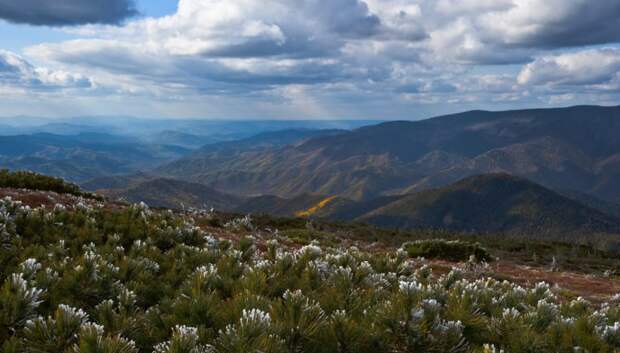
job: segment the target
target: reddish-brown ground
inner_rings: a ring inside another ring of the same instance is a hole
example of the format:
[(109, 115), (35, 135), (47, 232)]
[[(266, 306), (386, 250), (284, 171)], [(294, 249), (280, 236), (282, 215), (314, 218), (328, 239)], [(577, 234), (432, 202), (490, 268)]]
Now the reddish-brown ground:
[[(14, 200), (19, 201), (31, 207), (53, 207), (57, 204), (70, 205), (74, 205), (81, 201), (82, 202), (91, 205), (99, 204), (101, 202), (96, 200), (87, 198), (82, 198), (66, 194), (60, 194), (53, 192), (27, 190), (8, 188), (0, 188), (0, 198), (10, 197)], [(123, 204), (114, 202), (105, 202), (103, 207), (110, 209), (117, 209), (123, 207)]]
[[(500, 280), (508, 280), (526, 287), (530, 287), (540, 282), (545, 282), (551, 285), (556, 292), (561, 292), (562, 296), (567, 297), (578, 297), (580, 296), (595, 302), (605, 301), (610, 297), (620, 293), (620, 280), (593, 275), (564, 271), (555, 272), (545, 268), (526, 266), (508, 261), (499, 260), (492, 263), (485, 269), (480, 269), (480, 275), (485, 276), (490, 276)], [(426, 261), (438, 274), (448, 272), (451, 267), (462, 265), (445, 261), (437, 260)]]

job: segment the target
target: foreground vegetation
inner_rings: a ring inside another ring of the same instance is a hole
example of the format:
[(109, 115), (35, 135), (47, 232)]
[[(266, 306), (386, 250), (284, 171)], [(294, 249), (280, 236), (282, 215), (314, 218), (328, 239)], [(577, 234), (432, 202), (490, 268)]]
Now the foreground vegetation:
[[(73, 197), (70, 203), (35, 209), (6, 197), (0, 201), (0, 343), (3, 352), (124, 352), (189, 353), (212, 352), (513, 352), (615, 352), (620, 350), (620, 296), (603, 303), (592, 303), (582, 298), (568, 299), (560, 295), (558, 289), (542, 283), (527, 287), (485, 275), (485, 264), (476, 262), (488, 258), (487, 249), (469, 242), (410, 242), (401, 249), (387, 247), (375, 251), (346, 247), (333, 236), (341, 230), (306, 224), (293, 227), (294, 221), (223, 217), (207, 211), (191, 211), (178, 214), (164, 210), (150, 210), (145, 204), (116, 208), (96, 201)], [(425, 255), (443, 256), (447, 253), (472, 259), (440, 274), (416, 256)], [(226, 238), (205, 231), (205, 223), (235, 236)], [(359, 237), (361, 233), (348, 228), (348, 237)], [(403, 235), (393, 234), (388, 241), (399, 242)]]
[(98, 198), (97, 195), (83, 192), (78, 185), (66, 181), (62, 179), (43, 175), (37, 173), (25, 171), (10, 171), (6, 169), (0, 169), (0, 188), (11, 188), (48, 191), (92, 198)]

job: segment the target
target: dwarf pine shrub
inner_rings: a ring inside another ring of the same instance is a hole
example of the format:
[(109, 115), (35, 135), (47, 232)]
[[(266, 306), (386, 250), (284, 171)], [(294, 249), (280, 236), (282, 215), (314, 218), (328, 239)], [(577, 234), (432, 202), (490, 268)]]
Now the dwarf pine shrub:
[(412, 258), (420, 257), (432, 259), (443, 259), (457, 262), (468, 261), (472, 255), (475, 260), (480, 262), (485, 261), (490, 261), (491, 257), (487, 250), (482, 247), (478, 244), (457, 240), (450, 241), (441, 239), (432, 239), (405, 243), (402, 247)]
[(304, 352), (315, 353), (447, 352), (620, 352), (620, 299), (613, 297), (606, 304), (591, 303), (584, 299), (562, 300), (548, 284), (542, 283), (528, 287), (483, 276), (461, 265), (448, 273), (436, 274), (431, 267), (421, 266), (416, 257), (439, 257), (464, 261), (474, 254), (478, 260), (488, 260), (488, 253), (474, 244), (442, 241), (409, 243), (399, 250), (370, 253), (354, 248), (344, 249), (315, 242), (303, 247), (287, 246), (287, 239), (272, 232), (268, 239), (258, 233), (251, 237), (232, 226), (235, 242), (204, 232), (190, 213), (178, 214), (151, 210), (144, 204), (119, 209), (105, 208), (87, 202), (50, 208), (31, 208), (9, 199), (0, 201), (0, 213), (4, 243), (0, 255), (0, 350), (7, 353), (51, 352), (190, 353)]
[(96, 195), (83, 192), (78, 185), (66, 181), (62, 179), (48, 176), (28, 171), (10, 171), (6, 169), (0, 169), (0, 188), (7, 188), (26, 189), (44, 191), (50, 191), (58, 193), (69, 194), (77, 196), (81, 196), (96, 197)]

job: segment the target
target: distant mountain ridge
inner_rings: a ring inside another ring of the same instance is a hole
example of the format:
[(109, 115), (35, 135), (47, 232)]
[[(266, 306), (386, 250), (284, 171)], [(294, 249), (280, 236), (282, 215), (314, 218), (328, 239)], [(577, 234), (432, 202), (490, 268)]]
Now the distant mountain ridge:
[(524, 110), (500, 112), (474, 111), (414, 122), (401, 121), (363, 127), (341, 134), (316, 137), (301, 144), (278, 147), (224, 157), (207, 152), (198, 158), (184, 158), (156, 169), (155, 174), (204, 184), (216, 189), (244, 195), (270, 194), (288, 198), (307, 193), (334, 195), (359, 200), (391, 195), (400, 195), (446, 185), (472, 175), (503, 172), (525, 177), (552, 189), (570, 189), (589, 194), (609, 201), (620, 202), (620, 186), (616, 181), (620, 175), (620, 107), (577, 106), (569, 108)]
[[(205, 158), (212, 158), (218, 160), (225, 160), (248, 153), (282, 147), (289, 144), (294, 145), (313, 137), (320, 136), (340, 134), (345, 132), (345, 130), (336, 130), (332, 129), (322, 130), (300, 129), (289, 129), (287, 130), (277, 131), (261, 133), (244, 139), (208, 144), (188, 152), (187, 160), (193, 161), (196, 167), (205, 163)], [(158, 173), (151, 170), (147, 170), (125, 175), (106, 175), (81, 182), (82, 186), (90, 190), (113, 189), (125, 189), (132, 185), (158, 178)], [(181, 181), (184, 178), (167, 178)], [(170, 165), (174, 165), (173, 161)]]
[(188, 154), (190, 150), (178, 146), (138, 143), (130, 138), (102, 133), (84, 133), (68, 136), (45, 133), (38, 133), (30, 135), (0, 136), (0, 167), (15, 170), (28, 170), (56, 176), (75, 182), (82, 182), (103, 175), (127, 174), (145, 168), (176, 159)]
[(259, 150), (299, 144), (304, 142), (310, 139), (325, 136), (333, 136), (345, 133), (347, 130), (333, 129), (286, 129), (284, 130), (272, 131), (260, 133), (256, 135), (238, 140), (206, 144), (193, 153), (189, 158), (199, 158), (213, 152), (223, 152), (240, 151), (245, 152), (255, 150)]
[[(228, 211), (353, 221), (398, 228), (434, 228), (485, 233), (568, 234), (619, 233), (620, 173), (620, 107), (577, 106), (568, 108), (523, 110), (499, 112), (473, 111), (414, 122), (400, 121), (362, 127), (351, 131), (335, 129), (313, 130), (299, 128), (262, 132), (236, 140), (215, 142), (191, 150), (176, 146), (134, 144), (128, 149), (122, 137), (109, 137), (103, 133), (91, 133), (70, 137), (48, 135), (26, 136), (34, 142), (23, 146), (14, 144), (20, 137), (0, 137), (0, 152), (5, 149), (4, 163), (19, 163), (48, 168), (51, 174), (63, 176), (69, 170), (72, 175), (79, 175), (86, 189), (133, 201), (145, 201), (151, 205), (171, 208), (190, 207), (214, 207)], [(167, 153), (171, 156), (159, 166), (108, 174), (115, 168), (149, 160), (151, 166)], [(175, 139), (191, 138), (183, 133), (165, 132), (160, 136)], [(182, 154), (179, 159), (172, 157), (174, 150)], [(88, 175), (99, 176), (85, 181)]]
[(385, 227), (412, 229), (413, 228), (432, 228), (489, 233), (502, 233), (535, 234), (542, 237), (546, 234), (570, 234), (611, 233), (620, 234), (620, 220), (527, 180), (505, 174), (488, 174), (470, 177), (445, 187), (429, 190), (406, 196), (355, 219), (356, 220)]
[[(85, 116), (81, 117), (51, 119), (26, 117), (0, 118), (0, 135), (29, 135), (39, 133), (50, 133), (60, 135), (75, 135), (83, 133), (103, 133), (126, 136), (147, 141), (160, 135), (167, 139), (178, 140), (178, 134), (193, 135), (192, 139), (196, 137), (212, 139), (212, 142), (238, 140), (266, 132), (293, 129), (310, 129), (314, 130), (333, 129), (342, 129), (347, 130), (367, 125), (378, 124), (379, 120), (229, 120), (207, 119), (176, 119), (144, 118), (113, 116)], [(166, 143), (164, 140), (158, 143)]]
[(227, 138), (211, 136), (202, 136), (167, 130), (151, 136), (143, 137), (112, 134), (105, 132), (81, 132), (76, 134), (62, 135), (44, 132), (21, 135), (0, 136), (0, 167), (15, 170), (30, 170), (60, 177), (74, 182), (85, 183), (93, 179), (121, 176), (127, 180), (131, 174), (146, 172), (161, 164), (171, 162), (181, 157), (206, 150), (230, 155), (234, 151), (255, 150), (278, 147), (299, 142), (312, 137), (337, 134), (346, 131), (334, 129), (316, 130), (300, 128), (265, 132), (238, 140), (231, 141)]

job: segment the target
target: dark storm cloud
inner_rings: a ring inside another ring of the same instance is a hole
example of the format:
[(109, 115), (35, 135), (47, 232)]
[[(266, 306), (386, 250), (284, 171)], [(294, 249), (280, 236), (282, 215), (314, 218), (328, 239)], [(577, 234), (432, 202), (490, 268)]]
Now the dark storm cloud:
[(59, 26), (69, 26), (85, 24), (117, 24), (129, 17), (136, 15), (137, 11), (133, 0), (0, 0), (0, 18), (10, 22), (34, 25)]
[(530, 45), (534, 47), (551, 48), (557, 48), (611, 43), (620, 41), (620, 1), (600, 1), (587, 1), (567, 9), (566, 14), (562, 18), (549, 20), (542, 26), (540, 30), (529, 36), (524, 37), (521, 44)]

